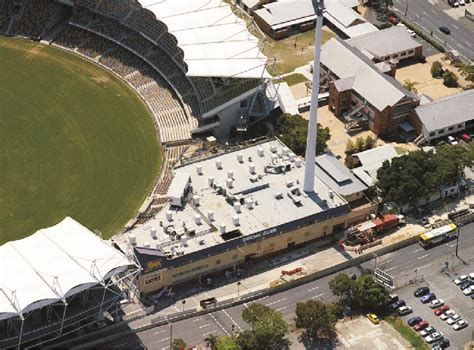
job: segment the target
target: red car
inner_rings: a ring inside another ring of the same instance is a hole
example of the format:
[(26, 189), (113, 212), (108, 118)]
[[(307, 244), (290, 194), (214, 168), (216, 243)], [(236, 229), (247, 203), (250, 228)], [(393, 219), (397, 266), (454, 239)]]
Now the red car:
[(466, 142), (470, 142), (471, 140), (471, 136), (469, 134), (463, 133), (464, 134), (460, 134), (459, 137)]
[(442, 305), (444, 306), (441, 306), (434, 310), (434, 314), (437, 316), (439, 316), (444, 313), (451, 308), (447, 305)]
[(413, 327), (414, 330), (418, 332), (419, 331), (420, 331), (425, 328), (429, 326), (429, 323), (426, 321), (422, 321), (420, 322)]
[(396, 25), (400, 22), (400, 20), (397, 16), (393, 15), (392, 15), (388, 17), (388, 21), (393, 24)]

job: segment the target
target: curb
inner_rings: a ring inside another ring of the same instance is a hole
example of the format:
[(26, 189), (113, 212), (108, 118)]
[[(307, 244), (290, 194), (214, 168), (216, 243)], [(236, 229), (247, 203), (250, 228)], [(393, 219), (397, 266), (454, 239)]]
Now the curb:
[[(365, 254), (325, 269), (273, 288), (269, 288), (253, 293), (246, 297), (239, 298), (238, 300), (232, 299), (228, 301), (219, 302), (215, 307), (201, 310), (191, 310), (166, 316), (156, 317), (150, 324), (106, 337), (88, 342), (76, 347), (72, 347), (72, 349), (79, 349), (94, 348), (106, 341), (111, 341), (119, 338), (126, 334), (134, 334), (148, 330), (157, 327), (189, 318), (206, 314), (256, 300), (266, 296), (277, 294), (324, 277), (352, 266), (361, 264), (371, 260), (375, 254), (381, 256), (413, 244), (418, 240), (418, 234), (393, 244)], [(115, 325), (103, 329), (96, 332), (85, 335), (84, 338), (92, 335), (99, 338), (101, 334), (124, 325), (134, 320), (128, 321), (123, 321)], [(71, 342), (81, 341), (79, 337), (70, 341)], [(58, 346), (63, 346), (69, 342), (62, 342)]]

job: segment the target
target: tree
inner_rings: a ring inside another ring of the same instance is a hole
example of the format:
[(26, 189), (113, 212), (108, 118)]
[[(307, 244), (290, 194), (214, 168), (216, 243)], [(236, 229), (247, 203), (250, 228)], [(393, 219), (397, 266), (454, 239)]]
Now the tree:
[(418, 92), (416, 86), (419, 83), (415, 82), (410, 81), (412, 80), (407, 79), (405, 81), (404, 79), (403, 87), (407, 90), (413, 92), (415, 94), (419, 93)]
[(431, 70), (431, 75), (436, 78), (436, 77), (438, 78), (442, 76), (443, 72), (442, 66), (440, 62), (438, 61), (436, 61), (432, 63)]
[(217, 346), (219, 337), (215, 335), (211, 334), (209, 334), (204, 340), (207, 347), (212, 350), (217, 350)]
[(217, 341), (215, 350), (241, 350), (241, 347), (238, 345), (235, 337), (227, 336), (219, 336), (221, 337), (217, 337)]
[(362, 275), (357, 278), (355, 285), (355, 294), (356, 300), (359, 305), (363, 307), (368, 307), (375, 308), (380, 307), (386, 304), (387, 298), (387, 292), (384, 288), (377, 284), (371, 275)]
[(461, 75), (465, 77), (467, 81), (474, 81), (474, 64), (463, 64), (461, 67)]
[(312, 340), (323, 338), (334, 337), (335, 325), (337, 321), (337, 317), (335, 316), (333, 307), (318, 300), (307, 300), (309, 301), (297, 303), (296, 308), (295, 326), (300, 329), (302, 329), (307, 337)]
[(358, 137), (355, 142), (355, 146), (358, 152), (360, 152), (364, 150), (365, 146), (365, 142), (363, 137)]
[(173, 339), (172, 347), (173, 345), (173, 350), (180, 350), (185, 349), (187, 344), (185, 343), (183, 339), (179, 338), (178, 338)]
[(443, 84), (448, 87), (457, 87), (458, 85), (458, 78), (456, 74), (455, 73), (448, 70), (446, 70), (442, 75), (443, 80)]
[(236, 340), (238, 345), (244, 350), (249, 350), (280, 349), (287, 341), (284, 336), (288, 330), (288, 325), (283, 319), (281, 313), (274, 310), (264, 305), (253, 303), (242, 311), (242, 318), (251, 325), (251, 329), (240, 333)]
[(346, 144), (346, 148), (345, 153), (350, 155), (356, 152), (356, 147), (352, 139), (349, 139)]
[(355, 287), (355, 283), (347, 274), (341, 273), (336, 276), (336, 277), (329, 281), (329, 285), (331, 292), (335, 295), (341, 297), (345, 301), (351, 302), (353, 297)]
[[(282, 141), (294, 152), (299, 155), (304, 156), (306, 151), (306, 145), (308, 126), (308, 121), (299, 115), (282, 114), (277, 121), (276, 131)], [(316, 153), (320, 154), (324, 152), (327, 146), (327, 142), (330, 138), (330, 133), (329, 128), (322, 128), (318, 123), (317, 131)]]
[(364, 143), (365, 141), (365, 149), (369, 149), (373, 148), (376, 142), (377, 141), (370, 136), (372, 135), (367, 135), (367, 138), (366, 136)]

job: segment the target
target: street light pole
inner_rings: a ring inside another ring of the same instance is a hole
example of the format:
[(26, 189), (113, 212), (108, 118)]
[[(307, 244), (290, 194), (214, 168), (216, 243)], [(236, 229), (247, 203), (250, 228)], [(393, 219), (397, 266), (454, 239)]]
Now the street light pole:
[(241, 283), (239, 280), (237, 283), (237, 297), (239, 300), (240, 296), (240, 287)]
[(456, 257), (458, 257), (459, 259), (458, 252), (459, 238), (460, 232), (459, 227), (457, 227), (456, 245), (455, 252)]

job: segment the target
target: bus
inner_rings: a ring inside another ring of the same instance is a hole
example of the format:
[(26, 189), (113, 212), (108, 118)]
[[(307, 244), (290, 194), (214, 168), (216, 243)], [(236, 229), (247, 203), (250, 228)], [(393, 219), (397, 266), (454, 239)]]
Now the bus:
[(457, 227), (455, 224), (451, 223), (426, 232), (419, 235), (419, 242), (422, 247), (426, 248), (452, 238), (455, 238), (457, 234)]

